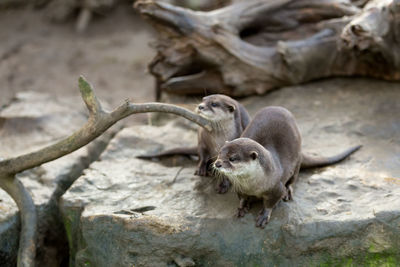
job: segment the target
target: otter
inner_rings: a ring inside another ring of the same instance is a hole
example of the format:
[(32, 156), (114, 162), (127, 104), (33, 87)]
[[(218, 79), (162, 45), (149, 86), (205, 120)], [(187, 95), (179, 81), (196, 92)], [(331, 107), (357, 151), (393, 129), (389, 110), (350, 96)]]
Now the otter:
[(238, 195), (240, 202), (237, 214), (238, 217), (243, 217), (250, 208), (250, 201), (255, 198), (263, 200), (263, 207), (256, 220), (256, 226), (264, 228), (270, 218), (272, 210), (282, 199), (286, 201), (293, 199), (293, 190), (292, 186), (296, 181), (301, 168), (321, 167), (339, 162), (360, 148), (362, 146), (355, 146), (338, 155), (331, 157), (316, 157), (303, 154), (301, 150), (301, 136), (294, 117), (288, 110), (282, 107), (271, 107), (264, 108), (258, 112), (239, 138), (226, 143), (219, 152), (217, 160), (213, 163), (217, 172), (228, 178)]
[[(229, 141), (238, 138), (249, 123), (250, 121), (250, 117), (247, 111), (240, 103), (228, 96), (220, 94), (215, 94), (204, 97), (201, 103), (197, 106), (196, 111), (199, 115), (213, 122), (212, 127), (212, 131), (210, 132), (202, 128), (199, 128), (198, 133), (198, 143), (197, 147), (177, 148), (169, 150), (156, 154), (139, 156), (139, 158), (151, 158), (169, 156), (178, 154), (183, 155), (197, 155), (199, 158), (199, 162), (195, 174), (201, 176), (213, 175), (210, 172), (210, 166), (214, 161), (221, 147), (224, 145), (225, 141)], [(223, 177), (217, 189), (218, 194), (227, 192), (230, 186), (229, 180)]]

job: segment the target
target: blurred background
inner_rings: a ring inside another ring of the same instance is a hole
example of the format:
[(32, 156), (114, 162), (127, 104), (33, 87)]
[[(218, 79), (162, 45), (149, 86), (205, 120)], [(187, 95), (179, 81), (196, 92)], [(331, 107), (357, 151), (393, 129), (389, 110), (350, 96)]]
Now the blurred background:
[[(155, 37), (154, 31), (148, 23), (144, 22), (137, 12), (132, 8), (134, 1), (119, 0), (94, 0), (90, 1), (58, 0), (37, 0), (33, 1), (19, 0), (7, 0), (0, 3), (0, 91), (0, 108), (8, 105), (18, 92), (32, 91), (57, 96), (79, 96), (77, 82), (79, 75), (83, 75), (94, 85), (98, 97), (113, 107), (119, 104), (126, 98), (132, 98), (135, 102), (154, 101), (154, 79), (147, 71), (147, 65), (156, 53), (150, 46)], [(224, 4), (229, 1), (181, 1), (177, 0), (168, 2), (196, 9), (208, 10)], [(131, 119), (131, 121), (139, 121), (145, 119), (145, 114)], [(89, 17), (82, 11), (88, 6), (91, 11)]]
[[(127, 98), (131, 98), (136, 102), (150, 101), (154, 100), (153, 79), (146, 69), (148, 63), (154, 55), (154, 51), (149, 47), (154, 35), (152, 28), (142, 20), (132, 7), (132, 1), (98, 1), (99, 7), (94, 9), (91, 19), (84, 30), (76, 29), (80, 15), (80, 1), (39, 1), (35, 4), (27, 4), (22, 1), (2, 1), (0, 13), (0, 106), (4, 108), (20, 92), (31, 91), (48, 94), (58, 97), (74, 97), (80, 101), (77, 79), (82, 73), (95, 87), (95, 91), (99, 98), (114, 107)], [(134, 120), (140, 120), (145, 116), (134, 116)]]

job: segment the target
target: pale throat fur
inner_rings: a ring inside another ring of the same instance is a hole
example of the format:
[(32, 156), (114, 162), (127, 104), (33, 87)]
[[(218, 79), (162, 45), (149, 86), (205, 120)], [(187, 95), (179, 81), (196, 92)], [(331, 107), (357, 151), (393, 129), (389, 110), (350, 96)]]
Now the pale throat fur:
[(218, 154), (220, 148), (224, 145), (227, 140), (231, 140), (235, 139), (238, 131), (237, 126), (233, 121), (235, 121), (235, 112), (227, 112), (219, 108), (214, 108), (213, 111), (209, 110), (200, 110), (197, 106), (196, 112), (201, 116), (213, 122), (214, 123), (212, 132), (204, 132), (202, 133), (211, 137), (206, 139), (210, 142), (209, 147), (214, 149), (214, 154)]

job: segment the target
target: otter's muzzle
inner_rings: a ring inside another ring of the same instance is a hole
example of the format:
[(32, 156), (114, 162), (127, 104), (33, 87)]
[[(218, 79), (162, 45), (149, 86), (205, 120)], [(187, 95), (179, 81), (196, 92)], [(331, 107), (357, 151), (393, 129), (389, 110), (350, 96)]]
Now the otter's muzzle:
[(218, 161), (215, 161), (214, 165), (217, 169), (218, 168), (222, 167), (222, 161), (221, 160), (216, 160)]

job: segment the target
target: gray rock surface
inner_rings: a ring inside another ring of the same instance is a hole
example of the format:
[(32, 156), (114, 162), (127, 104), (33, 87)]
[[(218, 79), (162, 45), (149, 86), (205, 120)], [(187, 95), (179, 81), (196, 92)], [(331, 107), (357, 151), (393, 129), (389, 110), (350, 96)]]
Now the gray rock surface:
[[(55, 142), (61, 138), (71, 134), (86, 122), (86, 115), (84, 103), (80, 98), (50, 97), (49, 95), (32, 92), (19, 93), (9, 106), (0, 111), (0, 158), (7, 158), (30, 152)], [(38, 265), (43, 266), (58, 266), (68, 252), (64, 230), (58, 211), (58, 200), (62, 194), (91, 162), (96, 159), (101, 152), (110, 136), (107, 135), (102, 139), (71, 154), (57, 160), (19, 174), (18, 177), (30, 192), (38, 209), (39, 233), (37, 242), (38, 246)], [(12, 198), (0, 188), (0, 266), (15, 266), (16, 257), (18, 248), (19, 226), (18, 210)]]
[(362, 144), (363, 148), (348, 159), (338, 165), (302, 172), (299, 181), (295, 186), (294, 201), (280, 203), (273, 212), (271, 222), (263, 229), (255, 228), (255, 221), (260, 205), (255, 205), (244, 218), (238, 219), (234, 216), (239, 201), (233, 192), (223, 195), (215, 194), (213, 179), (194, 176), (195, 163), (177, 157), (165, 162), (143, 161), (134, 156), (176, 146), (196, 144), (196, 135), (195, 131), (185, 130), (171, 123), (161, 127), (149, 126), (137, 126), (125, 129), (117, 134), (98, 161), (91, 165), (63, 197), (61, 206), (70, 246), (71, 263), (76, 266), (196, 266), (293, 266), (348, 265), (395, 266), (400, 254), (400, 134), (400, 91), (397, 84), (365, 79), (335, 79), (281, 89), (262, 97), (251, 97), (243, 101), (253, 115), (261, 107), (268, 105), (282, 105), (291, 110), (297, 118), (303, 137), (303, 150), (324, 155), (334, 154), (352, 145)]

